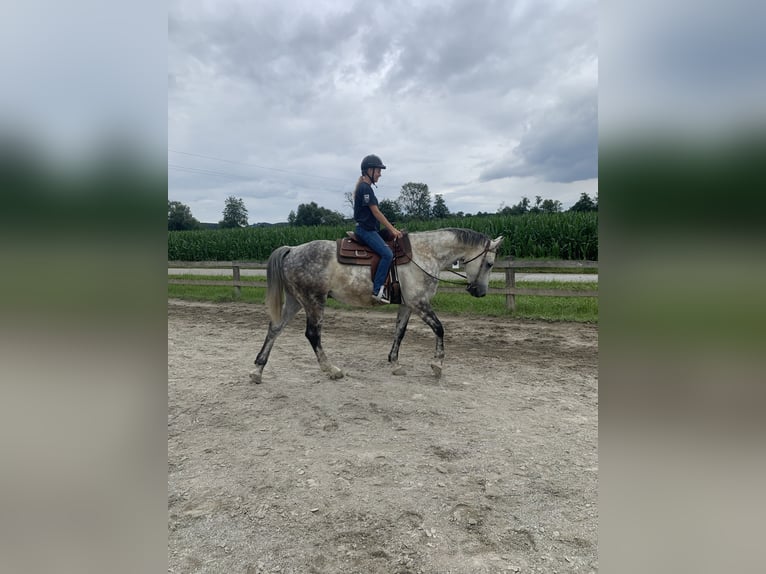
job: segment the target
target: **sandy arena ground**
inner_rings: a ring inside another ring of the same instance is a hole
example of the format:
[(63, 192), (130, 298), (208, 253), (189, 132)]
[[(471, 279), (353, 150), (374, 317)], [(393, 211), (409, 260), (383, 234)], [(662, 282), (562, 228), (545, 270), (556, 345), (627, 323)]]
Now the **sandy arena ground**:
[(304, 333), (304, 316), (301, 312), (277, 340), (261, 385), (250, 384), (248, 375), (269, 323), (263, 306), (240, 303), (200, 303), (168, 301), (168, 571), (177, 573), (310, 574), (328, 573), (397, 574), (536, 572), (597, 572), (597, 536), (597, 405), (598, 327), (591, 325), (443, 316), (446, 355), (442, 379), (434, 379), (429, 364), (434, 348), (433, 332), (414, 316), (400, 350), (400, 363), (409, 369), (405, 376), (391, 376), (387, 363), (395, 316), (367, 310), (327, 310), (322, 341), (329, 358), (347, 374), (341, 380), (330, 380), (321, 372)]

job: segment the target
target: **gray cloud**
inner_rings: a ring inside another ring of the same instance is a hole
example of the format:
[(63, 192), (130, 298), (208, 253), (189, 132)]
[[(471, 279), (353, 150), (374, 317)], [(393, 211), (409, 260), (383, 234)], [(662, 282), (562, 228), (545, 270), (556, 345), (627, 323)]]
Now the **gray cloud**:
[[(283, 221), (299, 203), (312, 202), (344, 212), (343, 194), (356, 180), (359, 160), (368, 153), (379, 153), (389, 166), (379, 187), (380, 197), (396, 199), (402, 184), (412, 180), (427, 183), (433, 194), (441, 193), (452, 211), (477, 212), (489, 204), (516, 203), (514, 186), (498, 178), (526, 177), (545, 182), (563, 182), (596, 176), (596, 158), (592, 148), (596, 138), (595, 105), (596, 67), (596, 5), (593, 1), (518, 4), (501, 1), (395, 1), (385, 4), (287, 1), (258, 5), (230, 0), (216, 3), (213, 8), (191, 1), (171, 3), (169, 14), (168, 162), (181, 167), (169, 170), (169, 197), (189, 204), (196, 218), (206, 221), (219, 220), (224, 204), (198, 200), (208, 191), (211, 199), (236, 189), (246, 200), (252, 221)], [(579, 190), (555, 188), (565, 206), (578, 200)], [(206, 157), (178, 156), (175, 151), (190, 152)], [(226, 175), (212, 175), (192, 168), (217, 171)]]
[(527, 128), (521, 137), (519, 144), (513, 149), (510, 155), (481, 173), (479, 178), (483, 181), (501, 178), (535, 176), (547, 181), (567, 183), (597, 177), (597, 159), (598, 149), (597, 126), (597, 98), (594, 90), (580, 97), (559, 102), (551, 108), (540, 112), (530, 119)]

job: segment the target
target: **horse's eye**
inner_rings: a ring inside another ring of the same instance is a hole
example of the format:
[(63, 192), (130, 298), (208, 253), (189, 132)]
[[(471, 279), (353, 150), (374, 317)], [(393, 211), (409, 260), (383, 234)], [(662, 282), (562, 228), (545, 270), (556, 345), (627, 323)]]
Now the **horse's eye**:
[(493, 263), (489, 262), (487, 262), (487, 266), (488, 268), (492, 268), (493, 267)]

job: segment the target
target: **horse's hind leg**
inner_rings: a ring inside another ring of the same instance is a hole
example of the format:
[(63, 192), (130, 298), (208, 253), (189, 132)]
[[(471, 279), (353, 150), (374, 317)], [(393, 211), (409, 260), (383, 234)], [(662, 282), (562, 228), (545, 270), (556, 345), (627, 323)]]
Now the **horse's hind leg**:
[(255, 360), (255, 369), (249, 373), (252, 382), (258, 384), (262, 383), (262, 373), (266, 364), (275, 341), (284, 328), (296, 314), (300, 308), (300, 304), (291, 294), (287, 293), (280, 321), (277, 325), (270, 321), (267, 335), (262, 347)]
[(396, 329), (393, 345), (389, 354), (388, 360), (392, 367), (392, 373), (395, 375), (403, 375), (407, 373), (404, 368), (398, 364), (398, 355), (401, 342), (406, 332), (407, 325), (412, 312), (410, 308), (404, 305), (400, 305), (397, 316)]
[(434, 373), (437, 378), (441, 376), (443, 367), (444, 351), (444, 345), (443, 341), (444, 331), (442, 324), (434, 312), (430, 305), (426, 304), (418, 307), (417, 312), (421, 318), (433, 331), (436, 336), (436, 346), (434, 358), (430, 365)]
[(327, 373), (331, 379), (339, 379), (344, 376), (343, 371), (330, 363), (321, 345), (321, 331), (324, 308), (324, 302), (318, 302), (312, 305), (305, 305), (307, 318), (305, 334), (311, 345), (315, 353), (320, 366), (321, 370)]

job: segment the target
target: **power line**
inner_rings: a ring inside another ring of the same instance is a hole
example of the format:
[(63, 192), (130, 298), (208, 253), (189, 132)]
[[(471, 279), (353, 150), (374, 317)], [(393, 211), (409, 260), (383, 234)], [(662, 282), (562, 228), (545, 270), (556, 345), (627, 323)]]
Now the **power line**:
[(332, 177), (322, 176), (290, 170), (270, 167), (260, 165), (221, 158), (195, 153), (176, 150), (169, 148), (167, 150), (173, 153), (196, 157), (245, 166), (272, 171), (307, 177), (337, 181), (343, 181), (344, 183), (348, 183), (348, 179), (343, 179)]
[[(236, 174), (202, 168), (198, 168), (168, 163), (168, 168), (171, 169), (182, 172), (216, 176), (240, 181), (252, 181), (252, 177)], [(297, 187), (312, 190), (321, 189), (326, 191), (330, 191), (330, 188), (293, 182), (289, 184), (292, 187)], [(336, 189), (335, 191), (341, 191)]]
[(178, 165), (169, 163), (167, 167), (179, 171), (211, 175), (233, 179), (242, 179), (246, 180), (251, 178), (235, 174), (205, 169)]

